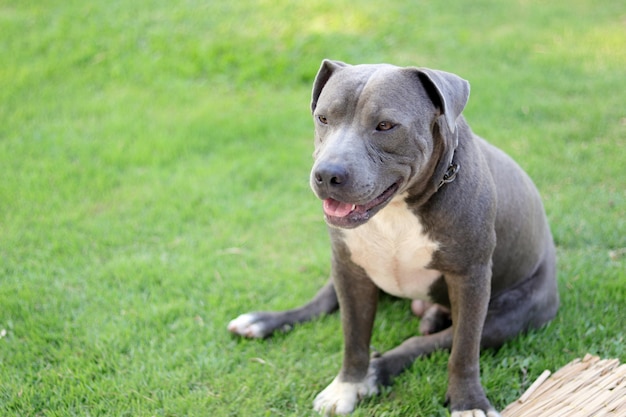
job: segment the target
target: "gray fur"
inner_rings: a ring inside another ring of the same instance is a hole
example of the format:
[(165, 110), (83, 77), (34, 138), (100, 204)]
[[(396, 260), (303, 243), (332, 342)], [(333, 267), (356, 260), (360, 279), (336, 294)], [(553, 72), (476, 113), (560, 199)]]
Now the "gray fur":
[[(343, 366), (335, 382), (317, 398), (315, 408), (325, 413), (350, 411), (354, 406), (332, 399), (336, 383), (364, 390), (374, 374), (375, 384), (387, 384), (416, 358), (439, 349), (451, 349), (447, 398), (454, 417), (467, 410), (481, 410), (488, 416), (498, 416), (485, 395), (479, 379), (479, 353), (481, 347), (496, 347), (523, 331), (542, 326), (555, 316), (559, 302), (555, 275), (556, 261), (555, 248), (539, 194), (531, 180), (511, 158), (473, 133), (461, 113), (469, 97), (469, 83), (454, 74), (422, 68), (401, 68), (389, 65), (351, 65), (325, 59), (315, 80), (311, 104), (316, 130), (311, 186), (320, 199), (335, 202), (337, 216), (326, 214), (332, 246), (331, 280), (308, 305), (295, 310), (272, 313), (252, 313), (243, 321), (234, 320), (228, 327), (233, 333), (263, 338), (274, 331), (335, 310), (340, 306), (345, 342)], [(370, 359), (369, 346), (379, 289), (363, 267), (355, 262), (359, 248), (348, 237), (351, 230), (365, 225), (399, 195), (418, 221), (427, 240), (438, 245), (425, 269), (441, 273), (430, 286), (427, 299), (445, 307), (433, 308), (425, 319), (429, 334), (412, 338), (388, 352)], [(460, 167), (454, 180), (442, 185), (442, 179), (453, 165)], [(262, 331), (245, 330), (251, 323)]]

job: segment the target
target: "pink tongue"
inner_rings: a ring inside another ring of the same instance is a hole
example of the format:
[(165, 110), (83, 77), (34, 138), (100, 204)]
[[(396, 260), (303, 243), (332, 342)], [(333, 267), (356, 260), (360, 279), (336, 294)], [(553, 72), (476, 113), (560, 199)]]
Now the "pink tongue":
[(323, 208), (325, 213), (330, 216), (337, 217), (344, 217), (348, 215), (352, 210), (353, 204), (345, 203), (340, 202), (331, 198), (323, 200)]

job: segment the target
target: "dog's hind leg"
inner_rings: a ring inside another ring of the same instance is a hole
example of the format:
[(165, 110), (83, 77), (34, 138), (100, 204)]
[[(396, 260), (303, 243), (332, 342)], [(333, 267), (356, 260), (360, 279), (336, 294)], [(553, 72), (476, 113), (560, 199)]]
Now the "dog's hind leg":
[[(423, 335), (428, 335), (436, 333), (451, 326), (451, 313), (450, 309), (438, 304), (430, 304), (422, 311), (417, 311), (422, 313), (418, 315), (421, 318), (419, 326), (420, 333)], [(417, 302), (413, 301), (411, 305), (411, 309), (415, 313), (417, 309), (416, 306)]]
[(539, 265), (531, 276), (517, 285), (493, 296), (490, 303), (481, 339), (481, 348), (498, 348), (505, 342), (530, 329), (538, 328), (546, 324), (553, 319), (557, 312), (559, 305), (559, 297), (555, 273), (554, 259), (548, 258)]
[(452, 326), (440, 332), (424, 336), (417, 336), (409, 338), (396, 347), (382, 354), (375, 354), (371, 360), (371, 365), (376, 371), (377, 383), (384, 385), (390, 385), (394, 377), (398, 375), (412, 364), (418, 357), (428, 355), (438, 350), (450, 350), (452, 345)]
[(242, 336), (252, 338), (264, 338), (269, 336), (276, 331), (287, 331), (291, 329), (294, 324), (305, 322), (322, 315), (332, 313), (338, 309), (338, 304), (337, 297), (333, 283), (330, 280), (325, 286), (321, 288), (313, 299), (302, 307), (284, 311), (270, 312), (254, 312), (241, 315), (228, 324), (228, 330), (233, 333)]
[[(559, 305), (558, 289), (554, 277), (555, 271), (554, 260), (548, 257), (536, 269), (533, 275), (518, 285), (494, 296), (490, 301), (481, 339), (481, 348), (496, 348), (524, 331), (542, 326), (554, 318)], [(453, 342), (452, 326), (436, 333), (409, 338), (397, 347), (382, 354), (375, 354), (372, 360), (372, 367), (376, 369), (378, 384), (389, 385), (394, 377), (410, 366), (417, 357), (429, 355), (437, 350), (450, 350)], [(445, 315), (445, 308), (437, 305), (428, 305), (421, 311), (423, 320), (429, 309), (438, 308), (436, 312)]]

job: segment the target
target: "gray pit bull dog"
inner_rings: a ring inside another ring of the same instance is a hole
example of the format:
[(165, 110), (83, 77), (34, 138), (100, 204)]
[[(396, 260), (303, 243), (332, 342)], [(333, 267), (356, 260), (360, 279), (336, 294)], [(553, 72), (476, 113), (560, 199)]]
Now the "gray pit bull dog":
[[(314, 159), (310, 180), (313, 191), (321, 200), (332, 243), (331, 279), (308, 304), (290, 311), (247, 313), (234, 320), (227, 326), (231, 332), (248, 337), (261, 337), (340, 308), (345, 343), (343, 365), (337, 377), (315, 398), (314, 409), (325, 414), (346, 414), (352, 412), (360, 399), (375, 394), (418, 357), (440, 349), (450, 349), (447, 400), (453, 416), (500, 416), (485, 396), (479, 377), (479, 349), (499, 346), (522, 331), (542, 326), (555, 316), (559, 303), (555, 272), (555, 248), (539, 194), (529, 177), (510, 157), (474, 134), (461, 114), (469, 97), (469, 83), (452, 73), (422, 68), (401, 68), (389, 65), (353, 65), (324, 60), (314, 83), (311, 106), (316, 129)], [(380, 290), (395, 296), (428, 302), (422, 305), (422, 336), (412, 337), (390, 351), (370, 357), (370, 339)]]

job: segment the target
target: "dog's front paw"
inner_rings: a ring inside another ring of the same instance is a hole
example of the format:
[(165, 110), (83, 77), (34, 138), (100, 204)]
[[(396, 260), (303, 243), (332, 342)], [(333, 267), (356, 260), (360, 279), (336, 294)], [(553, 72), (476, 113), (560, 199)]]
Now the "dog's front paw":
[(325, 416), (342, 415), (351, 413), (361, 399), (378, 394), (375, 371), (371, 367), (364, 381), (358, 383), (344, 382), (340, 381), (338, 377), (333, 380), (331, 384), (320, 393), (314, 400), (314, 410)]
[(263, 338), (269, 335), (272, 331), (264, 320), (263, 314), (259, 313), (247, 313), (239, 316), (230, 322), (227, 327), (230, 332), (244, 337), (253, 338)]
[(490, 410), (485, 414), (484, 410), (477, 409), (472, 410), (454, 411), (451, 413), (451, 417), (502, 417), (498, 412), (494, 410)]

